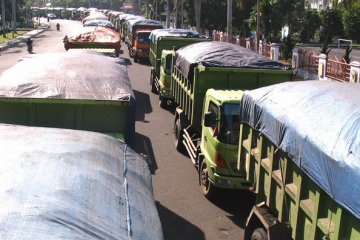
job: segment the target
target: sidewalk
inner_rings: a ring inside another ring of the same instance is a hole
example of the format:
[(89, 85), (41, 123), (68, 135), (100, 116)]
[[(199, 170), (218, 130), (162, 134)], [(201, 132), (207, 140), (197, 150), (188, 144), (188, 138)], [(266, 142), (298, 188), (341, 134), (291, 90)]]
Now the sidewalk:
[(17, 37), (0, 43), (0, 52), (12, 47), (16, 46), (23, 42), (24, 42), (29, 38), (35, 37), (48, 29), (49, 25), (44, 25), (35, 30), (30, 31), (23, 35)]

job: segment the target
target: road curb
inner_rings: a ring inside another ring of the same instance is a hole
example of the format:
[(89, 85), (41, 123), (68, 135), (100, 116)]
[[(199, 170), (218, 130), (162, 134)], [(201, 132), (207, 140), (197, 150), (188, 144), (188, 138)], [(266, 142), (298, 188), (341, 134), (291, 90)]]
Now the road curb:
[(19, 36), (15, 38), (4, 42), (0, 44), (0, 51), (3, 51), (11, 47), (17, 46), (19, 44), (26, 41), (28, 38), (35, 37), (40, 34), (47, 30), (48, 28), (47, 26), (46, 28), (42, 28), (30, 31), (27, 33), (23, 35)]

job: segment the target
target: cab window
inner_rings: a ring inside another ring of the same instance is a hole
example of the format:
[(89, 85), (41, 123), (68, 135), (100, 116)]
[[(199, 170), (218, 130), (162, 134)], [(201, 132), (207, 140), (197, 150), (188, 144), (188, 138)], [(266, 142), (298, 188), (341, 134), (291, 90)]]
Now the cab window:
[(239, 138), (240, 123), (239, 119), (240, 109), (240, 105), (238, 104), (224, 104), (221, 109), (221, 118), (220, 122), (219, 141), (220, 141), (227, 144), (238, 144)]
[(212, 126), (211, 127), (213, 131), (217, 131), (217, 127), (218, 121), (217, 121), (219, 118), (219, 109), (217, 105), (212, 102), (210, 102), (209, 105), (208, 111), (211, 112), (212, 116), (212, 120), (213, 119), (215, 120), (212, 122)]

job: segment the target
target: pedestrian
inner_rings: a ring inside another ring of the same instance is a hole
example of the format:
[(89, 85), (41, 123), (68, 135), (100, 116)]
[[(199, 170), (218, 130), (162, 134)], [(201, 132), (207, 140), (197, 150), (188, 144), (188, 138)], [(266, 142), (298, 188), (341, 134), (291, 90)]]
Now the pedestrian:
[(31, 54), (33, 50), (33, 42), (31, 38), (28, 38), (26, 42), (27, 46), (27, 51), (28, 49), (29, 54)]
[(49, 17), (47, 17), (47, 22), (49, 22)]

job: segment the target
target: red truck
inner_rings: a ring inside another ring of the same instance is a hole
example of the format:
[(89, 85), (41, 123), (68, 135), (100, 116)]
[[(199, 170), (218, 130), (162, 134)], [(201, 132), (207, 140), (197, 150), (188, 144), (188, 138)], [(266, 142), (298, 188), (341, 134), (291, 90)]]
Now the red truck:
[(154, 20), (146, 19), (132, 19), (127, 21), (127, 34), (125, 38), (125, 41), (128, 46), (129, 52), (130, 57), (134, 58), (134, 62), (140, 59), (148, 59), (149, 57), (150, 41), (149, 36), (153, 29), (162, 29), (163, 27), (160, 22)]

